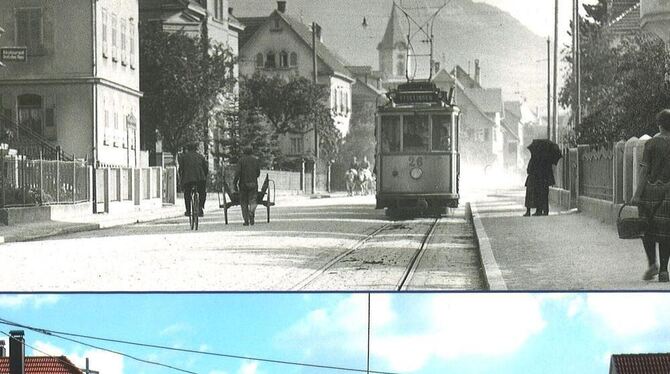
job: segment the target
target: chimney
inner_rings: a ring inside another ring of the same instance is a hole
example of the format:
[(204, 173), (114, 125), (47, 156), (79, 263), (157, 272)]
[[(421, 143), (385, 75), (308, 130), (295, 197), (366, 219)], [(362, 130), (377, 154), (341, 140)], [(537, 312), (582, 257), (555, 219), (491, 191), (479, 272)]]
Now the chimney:
[(277, 10), (281, 13), (285, 13), (286, 11), (286, 1), (277, 1)]
[(24, 354), (25, 356), (24, 347), (24, 330), (10, 330), (9, 355), (10, 367), (9, 374), (25, 374), (24, 361)]
[(480, 82), (480, 68), (479, 59), (475, 59), (475, 70), (474, 75), (475, 73), (474, 79), (475, 81), (479, 86)]
[(232, 7), (228, 7), (228, 14), (232, 16), (233, 14), (233, 12), (234, 8)]
[(6, 341), (2, 340), (0, 342), (0, 358), (2, 358), (6, 357), (6, 353), (5, 342)]

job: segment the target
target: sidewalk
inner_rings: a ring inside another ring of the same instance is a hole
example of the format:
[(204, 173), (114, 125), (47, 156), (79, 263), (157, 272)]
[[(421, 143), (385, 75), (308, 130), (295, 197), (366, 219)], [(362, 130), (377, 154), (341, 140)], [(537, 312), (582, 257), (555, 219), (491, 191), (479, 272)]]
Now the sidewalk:
[[(10, 242), (29, 241), (59, 235), (85, 231), (89, 231), (106, 228), (178, 217), (184, 214), (183, 198), (179, 197), (176, 205), (165, 205), (161, 208), (151, 210), (103, 214), (91, 214), (61, 221), (45, 221), (9, 226), (0, 226), (0, 244)], [(283, 206), (316, 205), (323, 204), (327, 197), (339, 197), (347, 195), (339, 192), (330, 194), (319, 194), (316, 199), (309, 195), (277, 195), (276, 200), (276, 206)], [(205, 208), (205, 214), (223, 214), (223, 209), (219, 208), (219, 202), (215, 194), (208, 194), (208, 199)]]
[(554, 207), (550, 208), (551, 215), (542, 217), (523, 217), (523, 191), (499, 191), (474, 198), (472, 204), (483, 226), (496, 262), (500, 270), (507, 289), (512, 290), (670, 290), (670, 283), (660, 283), (656, 280), (647, 282), (640, 279), (647, 266), (641, 240), (619, 240), (615, 226), (605, 224), (577, 211), (557, 212)]

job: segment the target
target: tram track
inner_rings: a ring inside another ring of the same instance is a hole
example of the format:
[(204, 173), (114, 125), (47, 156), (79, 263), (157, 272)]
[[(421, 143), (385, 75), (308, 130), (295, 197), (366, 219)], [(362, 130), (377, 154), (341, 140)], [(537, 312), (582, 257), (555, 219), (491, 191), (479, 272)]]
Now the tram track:
[[(420, 219), (389, 222), (376, 229), (336, 256), (293, 287), (290, 290), (386, 290), (403, 291), (420, 288), (426, 277), (420, 277), (418, 285), (413, 283), (416, 273), (427, 266), (421, 264), (424, 256), (434, 241), (434, 236), (437, 231), (449, 230), (444, 227), (438, 230), (448, 218), (442, 217), (428, 219)], [(428, 261), (433, 261), (434, 253)]]

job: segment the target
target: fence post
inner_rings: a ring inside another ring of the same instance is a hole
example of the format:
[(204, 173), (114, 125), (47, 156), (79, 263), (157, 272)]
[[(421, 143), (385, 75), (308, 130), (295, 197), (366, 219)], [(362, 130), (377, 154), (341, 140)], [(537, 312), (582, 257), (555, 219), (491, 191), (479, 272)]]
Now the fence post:
[(300, 184), (300, 189), (303, 194), (305, 191), (306, 184), (305, 181), (305, 163), (304, 158), (301, 162)]
[(56, 163), (57, 168), (56, 173), (56, 202), (60, 204), (60, 185), (61, 187), (60, 178), (60, 156), (57, 152)]

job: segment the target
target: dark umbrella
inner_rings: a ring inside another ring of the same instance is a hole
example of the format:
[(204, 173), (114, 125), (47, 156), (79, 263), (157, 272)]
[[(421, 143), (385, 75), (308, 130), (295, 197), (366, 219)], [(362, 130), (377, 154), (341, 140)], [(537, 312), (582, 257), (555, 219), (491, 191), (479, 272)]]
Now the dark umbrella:
[(534, 139), (531, 144), (527, 147), (531, 153), (531, 157), (544, 161), (549, 162), (555, 166), (562, 157), (561, 152), (557, 144), (550, 140), (546, 139)]

